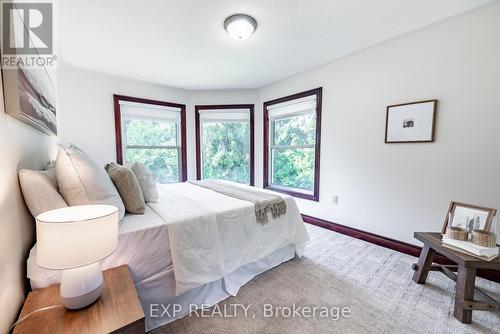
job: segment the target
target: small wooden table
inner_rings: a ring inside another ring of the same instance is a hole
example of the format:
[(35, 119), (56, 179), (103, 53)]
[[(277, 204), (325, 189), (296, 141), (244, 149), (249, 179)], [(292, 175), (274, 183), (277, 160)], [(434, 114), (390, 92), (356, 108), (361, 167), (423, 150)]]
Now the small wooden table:
[[(454, 308), (454, 314), (455, 318), (462, 322), (468, 324), (472, 322), (472, 310), (500, 311), (500, 303), (480, 289), (475, 287), (476, 269), (489, 269), (500, 270), (500, 257), (491, 261), (487, 261), (453, 250), (442, 245), (442, 238), (440, 233), (419, 232), (415, 232), (414, 237), (424, 243), (424, 245), (417, 264), (413, 264), (413, 270), (415, 270), (412, 280), (419, 284), (424, 284), (428, 275), (428, 271), (439, 271), (456, 282), (456, 286)], [(433, 264), (433, 257), (436, 252), (438, 252), (458, 265), (441, 265)], [(474, 300), (475, 293), (480, 300)]]
[[(61, 306), (56, 308), (49, 309), (32, 314), (25, 320), (16, 326), (13, 333), (36, 333), (40, 334), (73, 333), (145, 333), (144, 314), (129, 271), (128, 266), (124, 265), (103, 271), (104, 283), (102, 295), (96, 302), (85, 308), (78, 310), (68, 310)], [(61, 305), (59, 289), (59, 284), (30, 292), (21, 311), (20, 318), (33, 311), (52, 305)]]

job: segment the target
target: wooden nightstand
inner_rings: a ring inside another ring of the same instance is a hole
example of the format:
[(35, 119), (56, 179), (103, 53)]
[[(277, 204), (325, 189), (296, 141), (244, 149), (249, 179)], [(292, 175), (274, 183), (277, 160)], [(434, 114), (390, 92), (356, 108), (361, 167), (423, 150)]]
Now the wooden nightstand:
[[(124, 265), (103, 271), (104, 283), (102, 295), (96, 302), (84, 309), (72, 311), (61, 307), (50, 309), (33, 314), (15, 327), (14, 333), (45, 333), (49, 334), (64, 333), (145, 333), (144, 313), (137, 295), (128, 267)], [(25, 302), (19, 318), (31, 312), (44, 307), (61, 304), (58, 284), (52, 286), (30, 292)]]

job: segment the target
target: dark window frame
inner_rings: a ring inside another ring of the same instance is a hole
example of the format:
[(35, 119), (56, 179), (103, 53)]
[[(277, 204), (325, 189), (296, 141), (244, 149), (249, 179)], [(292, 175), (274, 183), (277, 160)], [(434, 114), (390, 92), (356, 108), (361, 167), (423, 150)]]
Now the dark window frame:
[[(321, 124), (322, 102), (322, 87), (309, 90), (272, 100), (263, 103), (263, 125), (264, 135), (263, 158), (263, 187), (271, 190), (288, 194), (293, 196), (318, 202), (319, 200), (320, 176), (320, 157), (321, 135)], [(270, 162), (269, 151), (269, 121), (268, 106), (294, 100), (312, 95), (316, 95), (316, 125), (315, 148), (315, 164), (313, 188), (313, 193), (309, 194), (287, 189), (285, 186), (278, 188), (272, 186), (269, 182), (269, 178), (271, 174), (269, 162)]]
[(180, 109), (181, 122), (180, 126), (181, 154), (180, 178), (179, 182), (183, 182), (187, 180), (187, 165), (186, 130), (186, 105), (182, 104), (136, 97), (113, 94), (114, 106), (115, 135), (116, 149), (116, 160), (118, 164), (123, 164), (122, 139), (121, 114), (121, 108), (119, 102), (124, 101), (146, 104), (164, 106), (178, 108)]
[(255, 175), (254, 166), (254, 108), (255, 110), (254, 104), (226, 104), (222, 105), (195, 105), (195, 121), (196, 143), (196, 176), (197, 180), (201, 180), (201, 154), (200, 111), (203, 110), (231, 109), (248, 109), (250, 114), (249, 126), (250, 126), (249, 132), (250, 138), (250, 147), (249, 145), (250, 153), (250, 185), (254, 187), (254, 173)]

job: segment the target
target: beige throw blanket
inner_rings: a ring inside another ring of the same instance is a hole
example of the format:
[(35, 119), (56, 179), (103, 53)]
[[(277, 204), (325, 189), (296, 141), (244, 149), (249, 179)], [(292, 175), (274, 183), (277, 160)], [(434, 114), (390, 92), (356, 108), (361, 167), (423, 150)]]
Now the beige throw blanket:
[(286, 213), (286, 205), (285, 201), (282, 197), (249, 188), (248, 189), (237, 185), (233, 185), (228, 182), (216, 180), (201, 180), (199, 181), (188, 181), (192, 184), (235, 198), (250, 202), (254, 204), (256, 217), (257, 222), (264, 225), (268, 223), (267, 212), (271, 212), (274, 219)]

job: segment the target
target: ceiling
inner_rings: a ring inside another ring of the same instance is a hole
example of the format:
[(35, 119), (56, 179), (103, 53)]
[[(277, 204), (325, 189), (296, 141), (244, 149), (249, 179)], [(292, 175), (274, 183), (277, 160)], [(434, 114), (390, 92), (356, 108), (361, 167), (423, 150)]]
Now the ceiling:
[[(86, 0), (60, 0), (58, 4), (58, 38), (63, 61), (75, 66), (141, 80), (188, 89), (212, 89), (257, 88), (426, 26), (485, 4), (492, 0), (245, 0)], [(233, 13), (245, 13), (253, 16), (258, 22), (258, 29), (247, 41), (232, 40), (223, 29), (223, 20)]]

